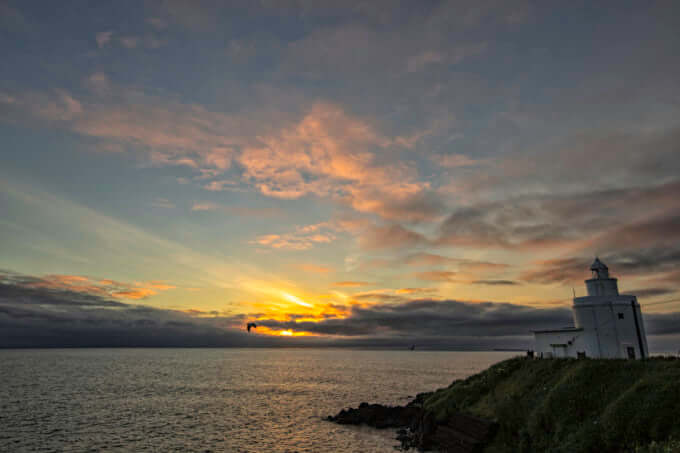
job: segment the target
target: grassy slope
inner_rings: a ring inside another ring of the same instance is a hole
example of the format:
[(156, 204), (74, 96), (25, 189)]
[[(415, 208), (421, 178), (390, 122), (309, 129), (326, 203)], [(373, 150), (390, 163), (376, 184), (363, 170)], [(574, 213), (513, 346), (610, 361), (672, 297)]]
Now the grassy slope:
[(515, 358), (497, 364), (481, 373), (453, 383), (447, 388), (435, 392), (425, 400), (425, 408), (433, 412), (439, 420), (446, 419), (449, 413), (460, 411), (499, 421), (500, 429), (492, 444), (486, 449), (490, 452), (519, 451), (581, 452), (590, 451), (606, 452), (629, 451), (659, 452), (680, 450), (680, 360), (668, 359), (652, 359), (644, 361), (609, 360), (532, 360), (524, 358)]

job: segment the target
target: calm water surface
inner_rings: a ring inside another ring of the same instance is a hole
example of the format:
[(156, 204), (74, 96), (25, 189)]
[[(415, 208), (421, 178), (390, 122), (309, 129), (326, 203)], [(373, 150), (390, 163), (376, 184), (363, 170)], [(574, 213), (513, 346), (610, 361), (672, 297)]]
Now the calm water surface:
[(0, 451), (214, 451), (237, 452), (393, 452), (396, 444), (394, 431), (336, 425), (322, 420), (326, 416), (364, 401), (401, 405), (417, 393), (445, 386), (455, 379), (466, 377), (512, 355), (505, 352), (356, 351), (352, 350), (306, 349), (82, 349), (78, 350), (0, 350)]

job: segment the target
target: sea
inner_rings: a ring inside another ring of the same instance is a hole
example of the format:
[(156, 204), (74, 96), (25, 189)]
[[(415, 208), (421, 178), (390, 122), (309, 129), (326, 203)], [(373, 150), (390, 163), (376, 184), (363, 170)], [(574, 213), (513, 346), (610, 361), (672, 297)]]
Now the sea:
[(393, 405), (406, 403), (418, 393), (447, 386), (454, 380), (464, 378), (518, 353), (508, 352), (479, 352), (318, 349), (82, 349), (0, 350), (0, 452), (180, 451), (200, 452), (394, 452), (399, 445), (393, 429), (379, 430), (367, 427), (345, 426), (325, 421), (327, 416), (365, 401)]

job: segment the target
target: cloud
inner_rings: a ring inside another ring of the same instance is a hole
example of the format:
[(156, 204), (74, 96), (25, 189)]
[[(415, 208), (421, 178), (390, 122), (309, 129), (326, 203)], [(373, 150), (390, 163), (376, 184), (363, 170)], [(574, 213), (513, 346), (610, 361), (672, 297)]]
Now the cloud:
[(275, 249), (290, 250), (307, 250), (318, 244), (327, 244), (336, 241), (338, 229), (336, 225), (328, 222), (322, 222), (322, 223), (306, 225), (297, 227), (294, 232), (282, 234), (267, 234), (259, 236), (250, 242), (252, 244)]
[(167, 199), (163, 198), (157, 198), (152, 202), (152, 206), (155, 208), (172, 209), (176, 207), (174, 203), (171, 201)]
[(136, 48), (138, 43), (138, 38), (137, 37), (129, 36), (125, 36), (119, 38), (120, 43), (125, 47), (129, 49), (131, 49)]
[(28, 22), (23, 14), (17, 9), (9, 5), (8, 2), (0, 3), (0, 28), (7, 31), (26, 32), (26, 31), (30, 32), (34, 29), (34, 25)]
[(215, 192), (224, 191), (240, 191), (240, 182), (233, 180), (215, 180), (217, 181), (212, 181), (204, 186), (202, 187), (206, 190)]
[(565, 247), (599, 250), (645, 246), (673, 241), (677, 236), (680, 207), (677, 201), (680, 197), (680, 182), (675, 181), (647, 187), (635, 187), (560, 195), (527, 195), (501, 201), (484, 203), (458, 209), (445, 220), (441, 227), (441, 234), (437, 241), (441, 245), (500, 248), (526, 250)]
[(333, 286), (340, 287), (353, 287), (370, 286), (374, 285), (374, 284), (370, 282), (360, 281), (341, 281), (333, 283)]
[(402, 288), (395, 290), (395, 293), (400, 294), (421, 294), (436, 293), (438, 289), (434, 288), (416, 288), (410, 287), (412, 288)]
[(476, 280), (471, 282), (472, 284), (477, 285), (500, 286), (511, 286), (518, 285), (521, 283), (511, 280)]
[(412, 56), (407, 59), (407, 70), (410, 72), (416, 72), (424, 69), (430, 65), (443, 63), (456, 64), (469, 57), (481, 54), (487, 50), (488, 46), (486, 42), (475, 43), (460, 45), (444, 51), (437, 51), (427, 50), (421, 53)]
[(672, 294), (678, 292), (678, 289), (671, 288), (657, 287), (648, 287), (650, 288), (631, 289), (633, 290), (626, 291), (638, 297), (642, 298), (653, 297)]
[(94, 93), (100, 96), (105, 95), (109, 93), (111, 89), (111, 85), (110, 81), (108, 77), (105, 73), (101, 72), (95, 72), (85, 79), (85, 86), (89, 89)]
[[(401, 303), (373, 305), (369, 307), (353, 306), (348, 317), (326, 319), (315, 322), (290, 320), (286, 321), (261, 319), (257, 323), (272, 329), (314, 333), (320, 335), (379, 338), (423, 338), (456, 341), (461, 337), (468, 337), (468, 344), (488, 344), (482, 338), (496, 338), (495, 347), (503, 347), (506, 337), (528, 348), (532, 343), (530, 330), (538, 328), (573, 325), (571, 310), (565, 307), (555, 308), (538, 308), (504, 302), (469, 302), (452, 300), (416, 299)], [(645, 312), (644, 317), (647, 333), (652, 336), (673, 335), (680, 333), (679, 313), (662, 314)]]
[(477, 160), (471, 158), (465, 155), (461, 154), (437, 154), (431, 156), (430, 159), (435, 164), (445, 168), (452, 168), (465, 167), (476, 166), (485, 163), (485, 161)]
[(463, 258), (454, 258), (431, 253), (422, 252), (408, 255), (401, 261), (405, 264), (411, 266), (426, 266), (449, 265), (456, 265), (462, 270), (464, 269), (473, 272), (478, 272), (501, 271), (507, 269), (510, 265), (503, 263), (499, 263), (484, 261), (480, 261)]
[(407, 63), (407, 67), (409, 72), (414, 72), (418, 71), (422, 69), (426, 66), (432, 64), (438, 63), (442, 63), (445, 59), (444, 55), (439, 52), (433, 51), (425, 51), (421, 53), (408, 58)]
[(385, 226), (376, 226), (369, 228), (360, 236), (359, 240), (360, 246), (364, 249), (370, 250), (390, 248), (409, 248), (421, 245), (425, 245), (429, 244), (429, 240), (423, 235), (397, 224)]
[[(217, 316), (207, 318), (202, 314), (196, 316), (176, 310), (164, 310), (141, 305), (133, 305), (109, 298), (107, 294), (97, 291), (92, 294), (92, 288), (75, 285), (90, 280), (79, 276), (54, 276), (49, 279), (2, 271), (0, 279), (0, 348), (13, 347), (58, 347), (181, 346), (273, 346), (276, 342), (263, 338), (251, 338), (240, 329), (241, 317), (226, 318)], [(158, 289), (171, 287), (164, 282), (150, 282)], [(111, 280), (101, 280), (101, 286), (115, 286), (119, 284)], [(65, 283), (58, 286), (52, 283), (58, 280)]]
[[(630, 277), (655, 276), (657, 280), (662, 279), (680, 267), (680, 247), (665, 247), (637, 248), (638, 243), (634, 243), (632, 248), (623, 248), (600, 255), (601, 259), (606, 262), (611, 272), (617, 275)], [(572, 284), (584, 280), (587, 276), (587, 270), (592, 262), (594, 256), (574, 256), (574, 257), (540, 261), (533, 263), (531, 268), (522, 272), (519, 277), (523, 281), (542, 284), (565, 283)], [(666, 238), (658, 238), (662, 243)]]
[(216, 211), (222, 209), (222, 206), (216, 203), (210, 202), (194, 202), (192, 205), (191, 210), (194, 211)]
[(197, 212), (223, 212), (234, 216), (245, 217), (255, 217), (259, 218), (272, 217), (276, 217), (285, 215), (284, 211), (278, 208), (272, 207), (263, 208), (235, 205), (227, 205), (206, 201), (196, 201), (192, 203), (191, 210)]
[(117, 144), (130, 145), (148, 157), (151, 162), (157, 165), (173, 165), (222, 172), (229, 168), (231, 149), (239, 144), (244, 144), (256, 136), (256, 130), (262, 133), (267, 127), (258, 126), (250, 118), (213, 112), (197, 105), (187, 105), (173, 100), (147, 95), (131, 89), (125, 89), (114, 85), (101, 73), (95, 73), (85, 82), (92, 87), (108, 87), (109, 95), (106, 103), (75, 98), (63, 89), (47, 93), (35, 92), (22, 93), (14, 107), (14, 115), (28, 114), (39, 119), (63, 122), (58, 126), (70, 129), (82, 135)]
[(309, 195), (327, 197), (350, 206), (359, 212), (374, 213), (386, 218), (398, 218), (411, 221), (430, 219), (439, 215), (442, 207), (434, 196), (428, 192), (429, 184), (418, 181), (417, 174), (413, 169), (401, 164), (379, 163), (373, 149), (384, 149), (395, 144), (392, 140), (382, 135), (366, 122), (348, 115), (338, 107), (330, 104), (316, 103), (294, 127), (285, 128), (273, 135), (260, 137), (261, 146), (247, 146), (237, 159), (244, 170), (243, 177), (266, 196), (287, 199), (294, 199)]
[(437, 282), (450, 282), (455, 281), (455, 277), (457, 276), (457, 273), (452, 271), (440, 271), (432, 270), (434, 271), (419, 272), (414, 274), (415, 277), (421, 280)]
[(104, 47), (111, 42), (112, 37), (113, 33), (112, 31), (104, 31), (106, 32), (101, 32), (97, 33), (95, 37), (97, 44), (99, 48), (103, 48)]
[(407, 256), (403, 261), (405, 265), (414, 266), (425, 266), (454, 264), (458, 264), (461, 260), (456, 258), (452, 258), (436, 254), (430, 253), (416, 253)]
[(334, 270), (330, 267), (316, 264), (306, 263), (296, 264), (296, 267), (304, 272), (308, 273), (321, 274), (326, 274)]
[[(485, 162), (484, 174), (462, 175), (453, 183), (455, 191), (468, 194), (498, 196), (497, 188), (502, 187), (502, 192), (509, 193), (545, 192), (547, 186), (552, 193), (572, 193), (576, 190), (607, 193), (613, 193), (622, 188), (630, 189), (632, 197), (634, 188), (658, 186), (677, 179), (680, 163), (677, 150), (680, 145), (680, 127), (676, 122), (661, 126), (652, 124), (645, 128), (620, 126), (612, 131), (603, 125), (594, 129), (580, 129), (557, 141), (535, 145), (531, 149), (521, 148)], [(539, 127), (544, 121), (534, 119), (526, 121), (534, 127)]]
[(351, 315), (345, 318), (329, 319), (313, 322), (259, 320), (258, 323), (274, 329), (288, 329), (326, 335), (359, 336), (397, 336), (402, 335), (410, 337), (429, 336), (449, 337), (454, 336), (526, 336), (532, 328), (538, 326), (565, 325), (571, 322), (571, 311), (565, 308), (541, 309), (512, 304), (488, 302), (474, 303), (452, 300), (419, 299), (397, 304), (384, 304), (367, 307), (352, 307)]
[(187, 2), (180, 0), (166, 0), (156, 4), (157, 15), (149, 21), (153, 26), (156, 23), (165, 25), (169, 22), (179, 25), (195, 32), (214, 32), (217, 26), (220, 14), (223, 10), (219, 2), (204, 1), (202, 2)]
[(37, 290), (45, 290), (47, 295), (49, 291), (64, 292), (77, 295), (82, 294), (87, 296), (92, 295), (98, 298), (110, 297), (117, 299), (143, 299), (156, 294), (160, 291), (165, 291), (176, 287), (165, 282), (157, 281), (127, 283), (106, 279), (98, 279), (77, 275), (66, 275), (56, 274), (39, 277), (26, 276), (7, 271), (0, 271), (0, 282), (6, 286), (6, 290), (13, 289), (18, 291)]
[(166, 28), (168, 26), (167, 22), (160, 18), (156, 17), (151, 17), (146, 19), (146, 22), (150, 24), (151, 26), (157, 30), (161, 30)]
[(414, 273), (413, 275), (417, 278), (421, 280), (437, 282), (452, 282), (476, 285), (493, 286), (512, 286), (522, 284), (516, 281), (504, 279), (475, 279), (471, 276), (478, 276), (476, 272), (470, 272), (469, 269), (461, 269), (460, 271), (434, 270)]
[[(390, 294), (378, 291), (364, 294), (365, 301), (374, 297), (384, 303), (330, 307), (327, 313), (312, 322), (306, 315), (289, 316), (286, 320), (272, 319), (263, 314), (225, 315), (219, 311), (189, 310), (165, 310), (122, 302), (85, 290), (32, 284), (45, 279), (4, 271), (0, 288), (0, 347), (151, 346), (355, 346), (359, 344), (386, 347), (400, 346), (405, 339), (429, 347), (476, 349), (515, 346), (528, 347), (531, 343), (529, 331), (537, 327), (567, 325), (572, 319), (568, 308), (538, 308), (510, 303), (423, 299), (404, 299), (396, 293), (389, 299)], [(655, 339), (680, 333), (679, 313), (644, 313), (646, 331)], [(259, 334), (247, 334), (243, 327), (248, 320), (256, 320), (258, 325), (274, 331), (289, 330), (316, 335), (310, 338), (293, 341)], [(84, 281), (78, 276), (66, 276), (62, 280), (75, 284)], [(162, 282), (150, 282), (160, 287), (167, 286)], [(102, 279), (102, 285), (116, 283)]]
[(242, 186), (249, 187), (268, 197), (284, 199), (296, 199), (308, 196), (324, 197), (359, 212), (407, 222), (428, 221), (440, 217), (445, 207), (428, 182), (421, 181), (416, 167), (403, 162), (391, 162), (381, 159), (381, 153), (405, 147), (402, 137), (388, 137), (379, 132), (370, 122), (347, 113), (335, 104), (317, 102), (305, 108), (300, 118), (290, 114), (261, 111), (255, 113), (229, 114), (209, 111), (203, 107), (143, 94), (137, 91), (114, 86), (103, 73), (94, 73), (86, 81), (86, 85), (99, 96), (106, 94), (108, 103), (80, 100), (63, 90), (52, 93), (27, 93), (21, 102), (11, 102), (14, 113), (28, 114), (44, 120), (61, 121), (60, 125), (82, 135), (141, 151), (153, 165), (187, 167), (200, 173), (199, 179), (214, 179), (203, 184), (208, 191), (241, 190)]

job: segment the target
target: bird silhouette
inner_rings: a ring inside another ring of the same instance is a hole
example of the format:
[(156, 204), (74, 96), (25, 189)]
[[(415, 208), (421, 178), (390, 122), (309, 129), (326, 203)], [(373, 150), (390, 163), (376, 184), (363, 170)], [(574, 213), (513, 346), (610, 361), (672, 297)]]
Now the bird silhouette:
[(247, 324), (247, 329), (249, 333), (251, 329), (252, 328), (257, 328), (257, 325), (253, 322), (251, 322)]

